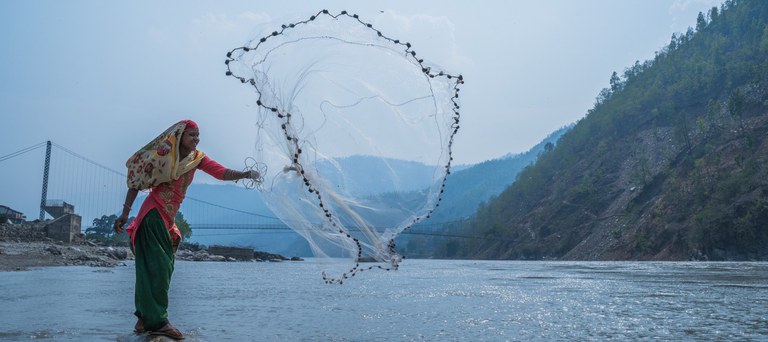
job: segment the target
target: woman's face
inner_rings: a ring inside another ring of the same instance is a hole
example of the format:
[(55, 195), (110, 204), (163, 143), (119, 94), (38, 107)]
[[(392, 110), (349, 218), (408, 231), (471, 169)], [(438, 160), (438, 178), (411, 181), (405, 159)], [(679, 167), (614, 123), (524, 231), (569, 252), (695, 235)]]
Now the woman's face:
[(199, 142), (199, 129), (190, 129), (183, 132), (180, 144), (183, 148), (187, 149), (190, 151), (196, 150), (196, 147)]

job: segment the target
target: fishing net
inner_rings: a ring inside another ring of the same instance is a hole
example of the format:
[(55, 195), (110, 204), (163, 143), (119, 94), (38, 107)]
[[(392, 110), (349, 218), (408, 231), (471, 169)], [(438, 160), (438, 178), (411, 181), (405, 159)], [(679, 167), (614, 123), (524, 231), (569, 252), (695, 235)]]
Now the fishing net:
[(339, 283), (361, 272), (374, 269), (395, 270), (402, 260), (395, 247), (394, 239), (413, 225), (428, 218), (438, 206), (451, 165), (454, 136), (459, 128), (459, 88), (464, 78), (446, 73), (417, 54), (409, 42), (389, 37), (355, 15), (344, 11), (335, 15), (323, 10), (303, 21), (282, 25), (278, 30), (227, 53), (227, 74), (255, 89), (258, 114), (256, 124), (257, 143), (254, 158), (267, 166), (260, 190), (267, 205), (282, 221), (306, 239), (318, 261), (322, 261), (323, 279), (329, 283)]

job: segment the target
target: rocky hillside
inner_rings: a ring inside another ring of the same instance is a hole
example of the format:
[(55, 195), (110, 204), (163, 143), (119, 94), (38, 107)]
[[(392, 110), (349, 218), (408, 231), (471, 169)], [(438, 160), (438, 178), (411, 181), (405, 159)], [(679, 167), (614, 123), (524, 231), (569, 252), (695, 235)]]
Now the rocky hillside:
[(725, 1), (722, 6), (699, 16), (696, 27), (672, 36), (671, 42), (650, 61), (638, 62), (610, 78), (610, 86), (598, 95), (595, 105), (575, 127), (561, 138), (556, 148), (540, 157), (534, 166), (524, 169), (516, 182), (495, 200), (481, 207), (463, 232), (476, 238), (454, 240), (444, 246), (441, 256), (500, 259), (656, 260), (768, 260), (768, 1)]

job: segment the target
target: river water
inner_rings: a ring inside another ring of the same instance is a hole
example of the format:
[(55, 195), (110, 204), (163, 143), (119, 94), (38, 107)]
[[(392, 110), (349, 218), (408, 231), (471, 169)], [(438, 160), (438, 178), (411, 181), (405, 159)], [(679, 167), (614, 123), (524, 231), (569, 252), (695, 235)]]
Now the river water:
[[(171, 288), (169, 313), (171, 321), (193, 341), (480, 341), (671, 340), (768, 341), (768, 263), (590, 262), (469, 261), (406, 260), (398, 271), (370, 271), (341, 285), (325, 285), (313, 259), (301, 262), (259, 263), (177, 262)], [(72, 341), (113, 341), (132, 340), (134, 267), (130, 261), (126, 266), (104, 269), (85, 267), (58, 267), (0, 273), (0, 342), (45, 339)]]

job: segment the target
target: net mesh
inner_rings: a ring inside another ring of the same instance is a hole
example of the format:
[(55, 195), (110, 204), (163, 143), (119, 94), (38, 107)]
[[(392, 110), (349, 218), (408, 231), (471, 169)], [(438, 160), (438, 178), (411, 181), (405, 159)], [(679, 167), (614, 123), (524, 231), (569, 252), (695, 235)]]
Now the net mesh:
[(335, 15), (323, 10), (303, 21), (282, 25), (280, 29), (227, 53), (227, 74), (255, 89), (257, 109), (255, 159), (267, 166), (261, 191), (268, 207), (286, 224), (305, 238), (322, 264), (324, 281), (337, 284), (367, 269), (397, 269), (402, 259), (395, 247), (394, 239), (413, 225), (428, 218), (438, 206), (451, 165), (453, 140), (459, 128), (459, 85), (463, 84), (463, 77), (446, 73), (417, 55), (410, 43), (389, 37), (355, 15), (344, 11)]

